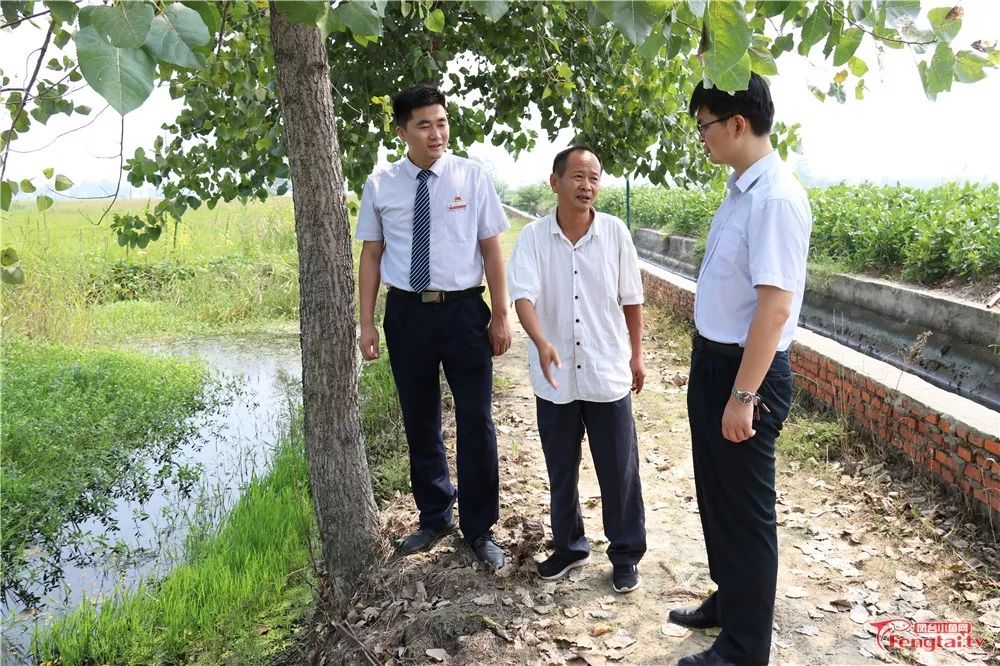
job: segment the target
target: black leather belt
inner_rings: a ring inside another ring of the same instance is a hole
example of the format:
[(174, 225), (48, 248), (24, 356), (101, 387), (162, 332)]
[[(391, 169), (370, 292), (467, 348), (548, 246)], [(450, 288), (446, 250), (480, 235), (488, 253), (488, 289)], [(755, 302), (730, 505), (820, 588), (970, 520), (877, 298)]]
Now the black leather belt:
[(420, 292), (414, 292), (403, 290), (390, 286), (388, 289), (389, 294), (426, 303), (442, 303), (448, 301), (480, 296), (485, 290), (485, 286), (480, 286), (458, 291), (439, 291), (427, 290)]
[(716, 342), (708, 339), (697, 333), (693, 337), (693, 349), (701, 351), (705, 351), (731, 358), (741, 358), (744, 352), (744, 348), (737, 344), (733, 343), (729, 344)]

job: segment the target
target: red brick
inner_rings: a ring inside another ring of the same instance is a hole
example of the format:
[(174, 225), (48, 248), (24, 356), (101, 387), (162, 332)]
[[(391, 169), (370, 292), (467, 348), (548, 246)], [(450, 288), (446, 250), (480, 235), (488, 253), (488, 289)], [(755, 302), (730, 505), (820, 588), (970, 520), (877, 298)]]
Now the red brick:
[(982, 483), (983, 475), (980, 469), (973, 465), (964, 465), (964, 476), (974, 480), (978, 485)]
[(941, 476), (947, 483), (951, 484), (955, 484), (955, 477), (952, 471), (946, 468), (941, 470)]
[(933, 413), (929, 413), (926, 417), (926, 421), (933, 425), (937, 425), (939, 418), (938, 414)]
[(922, 433), (927, 433), (928, 429), (925, 421), (918, 421), (917, 426), (918, 432)]
[(952, 430), (952, 425), (950, 421), (945, 418), (941, 418), (938, 425), (942, 432), (948, 433)]
[(967, 440), (969, 433), (968, 427), (963, 424), (958, 424), (955, 430), (956, 436), (963, 440)]
[(972, 462), (972, 455), (970, 451), (965, 447), (959, 446), (957, 452), (960, 457), (967, 462)]
[(989, 439), (984, 441), (983, 447), (991, 454), (996, 455), (1000, 455), (1000, 441), (993, 439)]
[(990, 497), (990, 507), (995, 511), (1000, 512), (1000, 494), (992, 494)]
[(969, 443), (975, 447), (984, 448), (985, 438), (977, 432), (973, 430), (970, 434), (968, 438)]

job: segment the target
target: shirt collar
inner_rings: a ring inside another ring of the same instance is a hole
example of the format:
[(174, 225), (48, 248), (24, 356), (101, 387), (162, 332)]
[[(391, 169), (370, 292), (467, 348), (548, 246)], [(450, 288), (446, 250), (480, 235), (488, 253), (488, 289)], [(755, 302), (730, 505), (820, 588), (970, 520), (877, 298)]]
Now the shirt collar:
[[(411, 161), (407, 155), (403, 160), (403, 168), (408, 175), (415, 180), (422, 169)], [(445, 153), (428, 169), (437, 176), (442, 176), (449, 155)]]
[(727, 184), (730, 190), (738, 190), (740, 194), (746, 192), (756, 181), (761, 175), (771, 168), (778, 159), (777, 151), (772, 151), (760, 158), (749, 167), (737, 179), (735, 172), (730, 174)]
[[(557, 209), (553, 208), (552, 212), (549, 214), (548, 231), (550, 234), (557, 235), (561, 234), (562, 232), (557, 220)], [(591, 234), (595, 236), (600, 236), (598, 223), (600, 215), (597, 211), (592, 208), (592, 221), (590, 227), (584, 237)]]

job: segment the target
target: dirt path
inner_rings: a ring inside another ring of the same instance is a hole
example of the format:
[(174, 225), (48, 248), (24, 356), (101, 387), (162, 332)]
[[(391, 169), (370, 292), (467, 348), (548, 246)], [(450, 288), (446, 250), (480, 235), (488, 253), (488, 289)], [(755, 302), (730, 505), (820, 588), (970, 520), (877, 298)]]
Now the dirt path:
[[(593, 548), (591, 564), (559, 582), (546, 582), (535, 578), (533, 557), (544, 558), (548, 523), (547, 477), (535, 427), (534, 402), (526, 367), (527, 338), (517, 329), (513, 348), (495, 364), (499, 380), (494, 413), (501, 455), (501, 522), (496, 531), (498, 540), (513, 553), (513, 562), (495, 575), (479, 570), (457, 536), (425, 555), (389, 561), (385, 579), (352, 616), (354, 638), (341, 641), (329, 657), (350, 661), (360, 658), (356, 645), (365, 644), (369, 659), (381, 663), (630, 663), (673, 664), (682, 656), (708, 648), (714, 638), (705, 631), (690, 632), (665, 622), (669, 608), (697, 603), (711, 588), (694, 490), (684, 386), (676, 386), (688, 372), (683, 340), (655, 328), (656, 316), (646, 335), (647, 386), (635, 400), (649, 549), (640, 566), (642, 588), (627, 596), (613, 593), (602, 530), (599, 491), (589, 454), (584, 456), (580, 491), (587, 533)], [(986, 626), (976, 619), (984, 613), (992, 622), (1000, 602), (984, 590), (957, 589), (962, 558), (944, 558), (941, 544), (913, 529), (886, 535), (884, 515), (896, 499), (867, 491), (873, 472), (855, 477), (843, 475), (837, 465), (802, 463), (779, 459), (779, 572), (772, 656), (774, 664), (993, 663), (995, 636), (989, 636), (984, 650), (885, 651), (876, 641), (869, 621), (900, 617), (915, 621), (971, 621), (978, 632)], [(400, 497), (385, 513), (389, 533), (402, 534), (413, 526), (412, 500)], [(447, 425), (446, 442), (453, 440), (453, 420)]]

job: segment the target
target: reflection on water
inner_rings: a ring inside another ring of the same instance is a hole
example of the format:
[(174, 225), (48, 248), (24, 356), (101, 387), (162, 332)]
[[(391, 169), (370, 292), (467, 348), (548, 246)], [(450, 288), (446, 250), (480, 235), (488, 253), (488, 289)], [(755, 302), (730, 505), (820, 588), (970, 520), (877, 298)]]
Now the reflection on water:
[[(182, 554), (184, 538), (194, 522), (217, 524), (233, 505), (255, 471), (266, 467), (291, 407), (301, 401), (301, 361), (297, 335), (261, 340), (205, 339), (142, 346), (152, 353), (201, 357), (224, 385), (232, 387), (225, 405), (217, 412), (198, 420), (197, 434), (172, 453), (170, 460), (148, 464), (152, 474), (166, 463), (170, 470), (183, 470), (160, 484), (150, 478), (150, 488), (155, 488), (145, 501), (117, 499), (107, 514), (89, 519), (67, 535), (62, 557), (61, 580), (53, 590), (40, 582), (27, 591), (41, 600), (31, 606), (12, 600), (4, 600), (1, 661), (6, 664), (25, 660), (33, 628), (77, 605), (84, 597), (95, 600), (111, 592), (117, 584), (132, 586), (145, 577), (165, 575)], [(30, 553), (40, 560), (43, 553)]]

